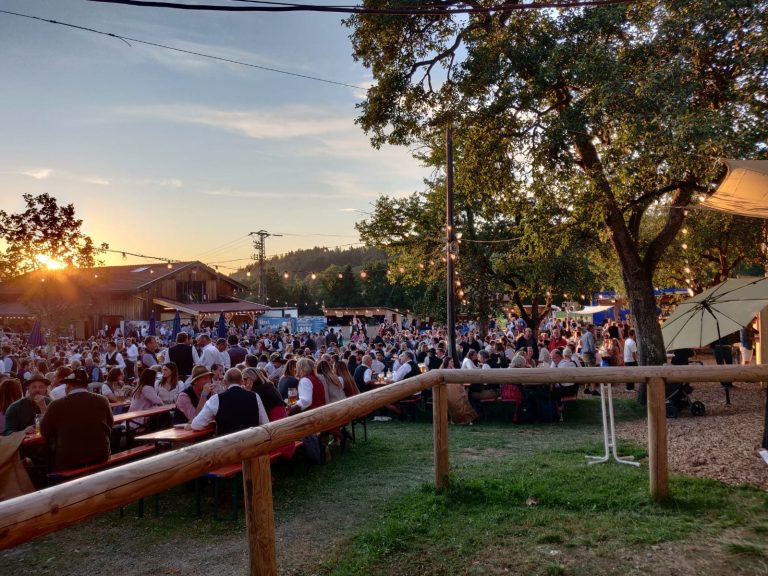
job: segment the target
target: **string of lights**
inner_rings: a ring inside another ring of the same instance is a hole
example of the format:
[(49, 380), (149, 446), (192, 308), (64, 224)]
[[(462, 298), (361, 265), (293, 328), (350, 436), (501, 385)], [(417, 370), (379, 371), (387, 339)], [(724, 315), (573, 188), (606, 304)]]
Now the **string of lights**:
[(509, 12), (524, 10), (559, 9), (569, 9), (634, 3), (638, 0), (578, 0), (563, 2), (536, 2), (516, 4), (507, 3), (491, 6), (471, 6), (461, 3), (448, 8), (444, 3), (431, 5), (372, 8), (359, 5), (351, 6), (300, 4), (289, 4), (273, 2), (260, 2), (256, 5), (248, 6), (238, 6), (215, 4), (189, 4), (178, 2), (163, 2), (147, 0), (88, 0), (94, 2), (153, 8), (162, 8), (199, 11), (248, 12), (317, 12), (350, 14), (421, 15), (483, 14)]
[(0, 9), (0, 14), (4, 14), (67, 27), (110, 37), (120, 40), (128, 44), (132, 42), (205, 58), (276, 73), (309, 80), (355, 89), (366, 90), (365, 87), (352, 84), (309, 75), (292, 72), (272, 67), (264, 66), (238, 60), (213, 55), (201, 52), (183, 49), (155, 42), (130, 37), (73, 24)]

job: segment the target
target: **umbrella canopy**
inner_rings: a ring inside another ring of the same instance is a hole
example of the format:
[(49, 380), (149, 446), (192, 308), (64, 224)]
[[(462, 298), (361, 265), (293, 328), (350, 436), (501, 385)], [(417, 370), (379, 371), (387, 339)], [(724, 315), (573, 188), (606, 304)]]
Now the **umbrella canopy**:
[(181, 324), (179, 311), (177, 310), (174, 317), (173, 321), (172, 330), (172, 341), (176, 341), (176, 337), (181, 331)]
[(154, 336), (156, 335), (156, 321), (155, 312), (153, 309), (150, 314), (149, 323), (148, 334)]
[(733, 214), (738, 214), (753, 217), (768, 218), (768, 160), (722, 160), (729, 170), (726, 177), (721, 183), (715, 193), (702, 202), (702, 205), (717, 210)]
[(668, 318), (662, 328), (665, 346), (668, 351), (684, 348), (697, 348), (705, 346), (748, 325), (751, 320), (764, 308), (768, 305), (768, 278), (746, 278), (744, 279), (730, 279), (702, 293), (679, 304), (672, 315)]
[(217, 333), (218, 338), (226, 338), (227, 334), (227, 327), (223, 312), (221, 312), (218, 322)]
[(41, 329), (41, 324), (39, 320), (36, 320), (34, 324), (28, 340), (28, 346), (32, 348), (42, 346), (46, 343)]

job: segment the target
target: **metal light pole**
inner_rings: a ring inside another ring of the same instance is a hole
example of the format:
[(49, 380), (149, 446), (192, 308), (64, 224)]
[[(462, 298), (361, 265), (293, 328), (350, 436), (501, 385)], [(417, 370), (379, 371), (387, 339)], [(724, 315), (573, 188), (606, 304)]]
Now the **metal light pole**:
[(450, 124), (446, 129), (446, 252), (447, 274), (447, 324), (448, 354), (453, 359), (455, 368), (459, 367), (456, 348), (455, 331), (456, 320), (455, 315), (455, 278), (453, 251), (456, 245), (456, 237), (453, 224), (454, 185), (453, 178), (453, 153), (452, 128)]

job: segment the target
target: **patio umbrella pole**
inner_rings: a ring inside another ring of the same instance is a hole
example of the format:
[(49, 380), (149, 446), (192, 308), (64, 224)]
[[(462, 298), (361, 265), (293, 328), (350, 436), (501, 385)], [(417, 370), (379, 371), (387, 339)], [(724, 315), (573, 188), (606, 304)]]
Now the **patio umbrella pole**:
[[(704, 302), (702, 305), (702, 308), (709, 312), (715, 320), (717, 331), (718, 338), (717, 342), (717, 346), (722, 358), (722, 345), (720, 328), (719, 321), (717, 317), (713, 312), (710, 307), (708, 303)], [(730, 385), (724, 387), (726, 399), (726, 405), (731, 405), (730, 396), (730, 387), (731, 383), (727, 383)], [(718, 350), (716, 350), (716, 362), (717, 360), (717, 354)], [(723, 356), (723, 364), (725, 364), (725, 359)]]

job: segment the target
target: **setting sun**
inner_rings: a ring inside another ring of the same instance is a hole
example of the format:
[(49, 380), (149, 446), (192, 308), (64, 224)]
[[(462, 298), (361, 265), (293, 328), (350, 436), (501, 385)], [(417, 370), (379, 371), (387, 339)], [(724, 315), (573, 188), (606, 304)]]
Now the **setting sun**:
[(36, 257), (37, 261), (44, 265), (50, 270), (62, 269), (66, 267), (65, 263), (53, 259), (46, 255), (37, 255)]

